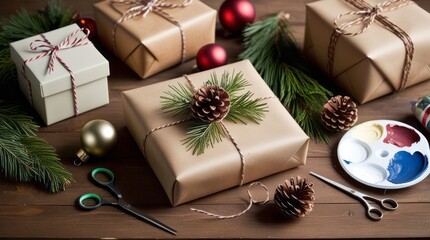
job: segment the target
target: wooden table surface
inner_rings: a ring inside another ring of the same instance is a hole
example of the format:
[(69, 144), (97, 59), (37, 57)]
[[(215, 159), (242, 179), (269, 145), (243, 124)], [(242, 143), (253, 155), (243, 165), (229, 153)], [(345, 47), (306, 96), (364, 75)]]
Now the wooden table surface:
[[(168, 238), (270, 238), (302, 239), (307, 238), (430, 238), (430, 177), (414, 186), (399, 190), (384, 190), (368, 188), (349, 177), (339, 164), (336, 155), (336, 147), (342, 133), (331, 135), (331, 145), (311, 141), (306, 165), (265, 178), (260, 181), (268, 187), (272, 200), (276, 186), (285, 180), (298, 175), (308, 178), (314, 185), (316, 200), (313, 212), (303, 219), (285, 219), (276, 211), (273, 201), (263, 205), (253, 206), (249, 212), (235, 219), (219, 220), (190, 211), (191, 207), (227, 215), (242, 211), (247, 205), (246, 186), (231, 189), (172, 208), (159, 182), (139, 150), (125, 125), (121, 99), (122, 91), (173, 78), (191, 72), (195, 61), (190, 61), (145, 80), (141, 80), (124, 64), (104, 49), (99, 49), (110, 62), (111, 72), (109, 79), (110, 104), (48, 127), (42, 127), (38, 135), (55, 147), (65, 166), (73, 175), (75, 182), (63, 192), (51, 195), (38, 186), (10, 181), (0, 176), (0, 238), (101, 238), (105, 239)], [(106, 206), (93, 211), (82, 211), (75, 206), (76, 198), (85, 192), (94, 192), (111, 199), (109, 192), (95, 186), (88, 178), (89, 172), (96, 167), (107, 167), (115, 172), (118, 186), (126, 200), (144, 212), (177, 229), (177, 236), (173, 236), (136, 219), (113, 207)], [(429, 137), (429, 135), (414, 117), (410, 109), (410, 103), (419, 97), (430, 93), (430, 81), (409, 88), (400, 93), (384, 97), (358, 107), (359, 123), (376, 119), (389, 119), (402, 121), (415, 127)], [(76, 151), (80, 148), (80, 130), (85, 123), (96, 118), (106, 119), (114, 124), (119, 134), (119, 142), (111, 158), (103, 162), (90, 162), (79, 167), (74, 166), (72, 162)], [(382, 221), (374, 222), (366, 218), (363, 206), (352, 198), (309, 175), (309, 171), (314, 171), (359, 190), (380, 197), (392, 197), (400, 203), (398, 211), (386, 212)], [(275, 1), (253, 0), (257, 13), (257, 19), (282, 10), (291, 13), (290, 21), (299, 45), (302, 46), (304, 37), (305, 3), (310, 0), (279, 0)], [(22, 7), (32, 10), (39, 9), (46, 5), (46, 1), (13, 0), (0, 2), (0, 16), (6, 17)], [(240, 39), (222, 37), (221, 25), (217, 24), (217, 42), (227, 49), (232, 63), (237, 55), (242, 51)], [(93, 17), (92, 4), (99, 0), (64, 0), (65, 4), (80, 12), (82, 16)], [(213, 9), (219, 9), (222, 0), (206, 1)], [(430, 1), (421, 0), (416, 2), (429, 12)]]

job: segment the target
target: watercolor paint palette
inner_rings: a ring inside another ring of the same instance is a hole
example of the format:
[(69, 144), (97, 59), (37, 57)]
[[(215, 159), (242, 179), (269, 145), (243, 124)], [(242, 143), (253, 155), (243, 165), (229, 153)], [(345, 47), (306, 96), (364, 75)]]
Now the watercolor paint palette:
[(384, 189), (398, 189), (411, 186), (421, 181), (429, 175), (430, 171), (428, 158), (430, 152), (428, 142), (424, 135), (411, 126), (401, 122), (389, 120), (375, 120), (360, 124), (352, 128), (343, 136), (338, 145), (337, 153), (340, 164), (347, 173), (356, 180), (368, 186)]

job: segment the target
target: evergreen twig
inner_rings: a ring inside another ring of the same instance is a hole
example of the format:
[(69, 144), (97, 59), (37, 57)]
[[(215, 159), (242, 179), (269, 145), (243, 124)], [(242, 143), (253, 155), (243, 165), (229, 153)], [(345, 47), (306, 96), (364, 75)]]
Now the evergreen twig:
[(256, 23), (245, 28), (243, 33), (245, 50), (239, 56), (240, 59), (249, 59), (262, 77), (301, 127), (311, 138), (329, 143), (328, 133), (325, 129), (320, 120), (320, 112), (324, 104), (327, 102), (331, 92), (318, 83), (314, 77), (310, 67), (300, 50), (297, 47), (285, 14), (281, 12), (276, 15)]
[(36, 136), (35, 131), (37, 131), (38, 127), (29, 116), (23, 114), (21, 110), (15, 106), (10, 106), (0, 102), (0, 171), (7, 177), (13, 180), (26, 182), (33, 181), (43, 184), (50, 192), (58, 192), (64, 189), (72, 180), (72, 175), (64, 168), (56, 154), (54, 148), (41, 139)]
[[(239, 122), (245, 124), (247, 120), (257, 123), (261, 122), (267, 109), (267, 104), (257, 99), (252, 99), (253, 95), (250, 91), (240, 94), (240, 91), (244, 90), (246, 86), (250, 85), (246, 80), (242, 72), (230, 74), (229, 72), (224, 72), (219, 79), (216, 73), (211, 74), (210, 79), (203, 84), (204, 86), (215, 85), (222, 87), (229, 95), (230, 99), (230, 109), (227, 115), (224, 119), (235, 123)], [(227, 135), (220, 122), (205, 122), (197, 119), (193, 119), (183, 142), (188, 150), (192, 150), (193, 154), (203, 154), (205, 149), (221, 141)], [(178, 82), (178, 86), (169, 86), (170, 90), (165, 92), (161, 97), (162, 110), (175, 116), (182, 116), (187, 117), (191, 116), (191, 100), (194, 94), (190, 88)]]

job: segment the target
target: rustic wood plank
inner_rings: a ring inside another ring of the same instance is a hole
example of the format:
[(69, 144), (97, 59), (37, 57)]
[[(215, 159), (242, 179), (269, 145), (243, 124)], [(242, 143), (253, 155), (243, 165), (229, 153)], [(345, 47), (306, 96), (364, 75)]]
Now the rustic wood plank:
[[(246, 186), (236, 187), (172, 208), (159, 182), (134, 142), (124, 123), (121, 96), (122, 91), (139, 87), (191, 73), (196, 61), (192, 60), (144, 80), (140, 80), (128, 67), (96, 42), (97, 47), (110, 62), (111, 72), (109, 79), (110, 104), (51, 126), (41, 128), (38, 135), (55, 147), (66, 168), (72, 172), (75, 182), (63, 192), (56, 194), (49, 194), (41, 187), (31, 183), (17, 183), (0, 176), (0, 238), (46, 238), (50, 239), (73, 238), (86, 238), (90, 239), (111, 238), (141, 239), (168, 238), (172, 236), (137, 220), (112, 207), (103, 207), (94, 211), (82, 211), (75, 206), (76, 199), (83, 193), (94, 192), (112, 200), (108, 192), (95, 186), (87, 175), (95, 167), (108, 167), (116, 173), (118, 187), (126, 200), (143, 211), (177, 229), (179, 238), (280, 238), (291, 239), (318, 238), (325, 239), (344, 238), (430, 238), (430, 177), (415, 186), (404, 189), (385, 191), (364, 186), (347, 175), (340, 166), (336, 154), (336, 146), (343, 133), (333, 134), (329, 145), (311, 141), (306, 165), (267, 177), (261, 180), (268, 188), (272, 198), (276, 187), (285, 180), (298, 175), (309, 178), (314, 185), (316, 200), (314, 211), (303, 219), (291, 220), (285, 219), (276, 211), (272, 202), (262, 206), (253, 206), (250, 211), (238, 218), (229, 220), (218, 220), (190, 211), (190, 206), (221, 214), (237, 213), (245, 208), (247, 200)], [(430, 92), (430, 81), (405, 89), (400, 93), (387, 96), (359, 106), (359, 122), (377, 119), (391, 119), (405, 122), (417, 128), (429, 138), (429, 134), (414, 117), (410, 108), (410, 102)], [(119, 142), (111, 157), (104, 161), (93, 161), (76, 168), (72, 163), (75, 153), (80, 147), (80, 130), (85, 123), (96, 118), (105, 119), (113, 123), (119, 134)], [(309, 175), (309, 171), (314, 171), (361, 191), (380, 197), (392, 197), (400, 202), (399, 210), (387, 212), (382, 221), (373, 223), (364, 216), (364, 208), (357, 201)], [(252, 0), (257, 10), (257, 20), (282, 10), (291, 14), (290, 22), (299, 46), (303, 45), (305, 22), (305, 4), (316, 0), (288, 0), (280, 1)], [(47, 1), (16, 0), (0, 3), (0, 16), (6, 17), (20, 8), (36, 10), (45, 6)], [(217, 23), (217, 42), (228, 50), (230, 62), (234, 62), (238, 53), (242, 52), (241, 39), (222, 36), (221, 26)], [(64, 0), (64, 4), (71, 7), (85, 17), (93, 17), (92, 4), (100, 0)], [(416, 0), (417, 4), (430, 11), (430, 1)], [(218, 9), (223, 0), (205, 2), (214, 9)]]

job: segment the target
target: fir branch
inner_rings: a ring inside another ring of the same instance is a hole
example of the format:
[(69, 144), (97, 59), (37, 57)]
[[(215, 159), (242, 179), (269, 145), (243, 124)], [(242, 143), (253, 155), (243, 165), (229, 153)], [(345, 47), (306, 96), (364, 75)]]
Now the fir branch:
[(37, 182), (42, 184), (51, 192), (57, 192), (61, 190), (64, 190), (66, 186), (70, 185), (72, 177), (71, 173), (67, 171), (61, 163), (58, 157), (54, 148), (46, 143), (45, 141), (35, 136), (22, 136), (20, 140), (29, 158), (33, 164), (33, 179)]
[(250, 85), (246, 80), (242, 72), (235, 74), (233, 70), (232, 77), (230, 77), (230, 73), (226, 70), (221, 76), (221, 80), (218, 80), (218, 77), (215, 72), (211, 74), (211, 76), (209, 80), (204, 84), (207, 85), (218, 85), (221, 87), (229, 94), (230, 98), (235, 97), (239, 91), (243, 90), (246, 87)]
[(21, 111), (19, 107), (10, 105), (5, 105), (0, 102), (0, 126), (4, 127), (6, 131), (8, 129), (15, 131), (17, 134), (24, 135), (34, 136), (36, 134), (33, 132), (37, 131), (38, 127), (32, 120), (30, 116), (19, 114), (13, 114)]
[(58, 192), (64, 189), (73, 180), (71, 174), (64, 168), (56, 154), (54, 148), (41, 139), (36, 136), (35, 132), (39, 128), (31, 119), (31, 117), (24, 115), (18, 107), (6, 105), (0, 102), (0, 171), (7, 177), (13, 180), (26, 182), (33, 181), (43, 184), (50, 192)]
[(210, 123), (208, 122), (194, 120), (191, 122), (191, 126), (186, 134), (187, 138), (183, 140), (184, 143), (188, 151), (192, 149), (192, 153), (199, 155), (204, 153), (204, 150), (210, 146), (213, 147), (214, 144), (223, 141), (221, 140), (225, 137), (225, 133), (223, 128), (219, 122)]
[(249, 91), (244, 94), (240, 96), (238, 96), (231, 100), (231, 105), (229, 113), (225, 119), (231, 121), (235, 123), (239, 122), (245, 124), (247, 119), (257, 124), (263, 120), (264, 116), (267, 111), (267, 104), (260, 101), (260, 99), (252, 99), (253, 94)]
[(34, 171), (31, 160), (28, 157), (24, 149), (26, 149), (20, 141), (20, 135), (16, 134), (16, 132), (1, 125), (0, 126), (1, 135), (0, 140), (0, 169), (5, 175), (7, 177), (13, 180), (27, 182), (33, 180)]
[(162, 105), (161, 109), (170, 114), (174, 116), (182, 116), (191, 114), (190, 105), (190, 101), (193, 96), (192, 90), (180, 83), (178, 83), (178, 86), (169, 86), (170, 90), (165, 92), (166, 96), (161, 96), (161, 105)]
[(327, 102), (331, 92), (318, 83), (309, 65), (301, 52), (297, 47), (295, 41), (284, 13), (280, 13), (245, 28), (243, 34), (245, 51), (239, 55), (239, 59), (249, 59), (265, 81), (279, 99), (306, 133), (312, 138), (328, 143), (329, 139), (328, 134), (320, 120), (320, 111), (325, 103)]

